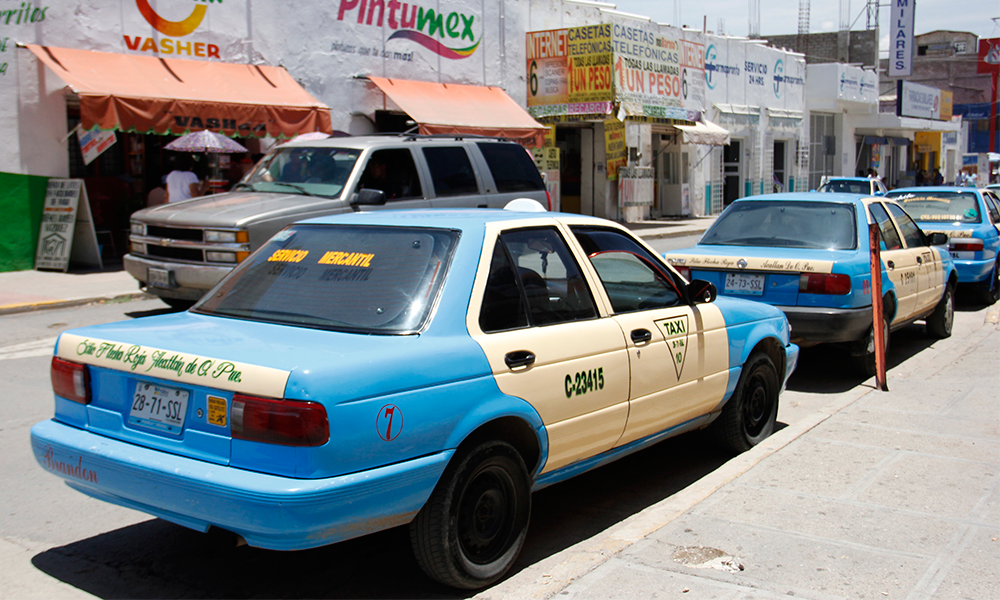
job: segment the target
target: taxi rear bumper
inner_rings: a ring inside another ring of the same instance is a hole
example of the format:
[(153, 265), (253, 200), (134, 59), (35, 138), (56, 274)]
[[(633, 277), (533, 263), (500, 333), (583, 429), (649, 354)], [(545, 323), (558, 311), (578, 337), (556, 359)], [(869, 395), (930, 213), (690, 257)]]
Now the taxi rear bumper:
[(841, 309), (835, 308), (779, 306), (788, 319), (791, 329), (790, 338), (793, 343), (811, 345), (810, 344), (848, 342), (858, 340), (865, 336), (872, 323), (872, 311), (871, 306), (853, 309)]
[(993, 258), (979, 260), (969, 259), (953, 259), (957, 273), (959, 283), (985, 282), (989, 285), (993, 269), (996, 262), (997, 261)]
[(31, 431), (32, 448), (39, 464), (79, 491), (101, 500), (142, 511), (200, 532), (215, 527), (238, 534), (252, 546), (277, 550), (297, 550), (323, 546), (410, 522), (426, 502), (454, 452), (450, 450), (366, 471), (324, 479), (297, 479), (247, 471), (149, 449), (49, 420), (36, 424)]

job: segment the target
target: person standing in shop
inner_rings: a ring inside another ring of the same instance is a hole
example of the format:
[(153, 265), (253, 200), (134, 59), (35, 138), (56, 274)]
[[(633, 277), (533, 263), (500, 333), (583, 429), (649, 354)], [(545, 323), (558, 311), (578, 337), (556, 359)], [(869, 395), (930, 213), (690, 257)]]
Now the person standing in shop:
[(202, 183), (192, 169), (193, 167), (190, 155), (185, 154), (173, 158), (173, 168), (166, 178), (166, 203), (177, 202), (202, 195)]

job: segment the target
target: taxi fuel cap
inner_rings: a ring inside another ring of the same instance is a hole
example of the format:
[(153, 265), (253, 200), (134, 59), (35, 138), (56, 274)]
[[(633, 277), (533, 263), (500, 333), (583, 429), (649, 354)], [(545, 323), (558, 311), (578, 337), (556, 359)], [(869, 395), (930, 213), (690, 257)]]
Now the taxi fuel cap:
[(547, 209), (536, 200), (527, 198), (519, 198), (511, 201), (505, 205), (504, 210), (524, 212), (547, 212)]

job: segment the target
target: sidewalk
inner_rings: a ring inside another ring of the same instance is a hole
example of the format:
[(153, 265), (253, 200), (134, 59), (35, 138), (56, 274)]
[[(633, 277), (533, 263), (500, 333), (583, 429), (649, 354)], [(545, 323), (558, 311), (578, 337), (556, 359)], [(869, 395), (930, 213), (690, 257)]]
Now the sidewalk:
[(875, 391), (872, 380), (848, 392), (831, 396), (829, 406), (789, 425), (752, 450), (737, 457), (685, 489), (602, 532), (525, 569), (476, 597), (493, 600), (537, 598), (582, 599), (683, 597), (688, 599), (797, 598), (985, 599), (998, 597), (1000, 574), (1000, 378), (1000, 305), (972, 313), (957, 313), (953, 337), (936, 342), (888, 373), (889, 392)]
[[(62, 273), (49, 271), (21, 271), (0, 273), (0, 314), (16, 313), (46, 308), (56, 308), (124, 297), (140, 297), (145, 295), (140, 291), (137, 281), (121, 268), (120, 263), (117, 270), (107, 269), (103, 271)], [(625, 224), (638, 235), (646, 239), (656, 239), (701, 234), (714, 222), (714, 217), (655, 221), (646, 221)]]

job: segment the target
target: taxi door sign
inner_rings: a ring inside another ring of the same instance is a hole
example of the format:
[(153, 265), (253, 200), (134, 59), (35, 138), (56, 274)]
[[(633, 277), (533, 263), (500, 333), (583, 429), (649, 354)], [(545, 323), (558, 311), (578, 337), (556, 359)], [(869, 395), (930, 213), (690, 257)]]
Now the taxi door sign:
[(689, 325), (688, 315), (680, 315), (682, 316), (671, 317), (654, 321), (663, 334), (669, 349), (672, 360), (678, 380), (680, 379), (686, 357), (687, 349)]

